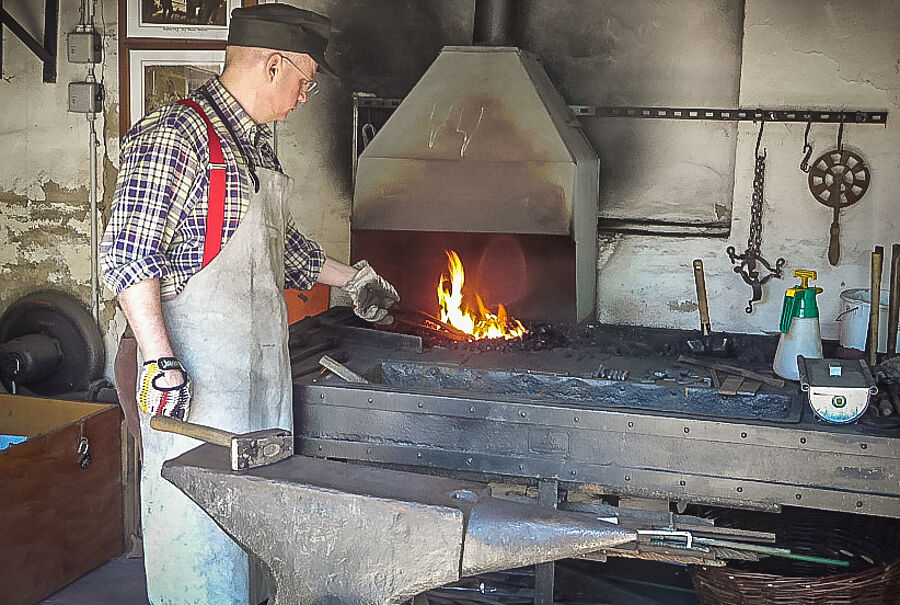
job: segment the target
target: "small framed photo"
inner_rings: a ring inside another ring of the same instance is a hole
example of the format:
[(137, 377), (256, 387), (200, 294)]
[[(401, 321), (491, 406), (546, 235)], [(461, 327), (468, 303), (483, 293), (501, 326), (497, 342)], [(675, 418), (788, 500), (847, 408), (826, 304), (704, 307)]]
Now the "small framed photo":
[(187, 97), (212, 77), (220, 74), (224, 66), (225, 50), (141, 50), (131, 49), (129, 53), (129, 103), (130, 121), (129, 126), (133, 126), (140, 118), (164, 105)]
[(242, 5), (240, 0), (124, 0), (126, 4), (127, 26), (126, 37), (179, 38), (225, 40), (227, 36), (231, 10)]

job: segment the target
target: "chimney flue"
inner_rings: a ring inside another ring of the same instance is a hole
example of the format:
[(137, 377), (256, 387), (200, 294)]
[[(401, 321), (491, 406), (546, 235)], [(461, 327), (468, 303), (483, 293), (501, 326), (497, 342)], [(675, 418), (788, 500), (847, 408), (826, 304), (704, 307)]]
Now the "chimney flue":
[(473, 45), (492, 46), (517, 46), (516, 34), (517, 0), (475, 0), (473, 39)]

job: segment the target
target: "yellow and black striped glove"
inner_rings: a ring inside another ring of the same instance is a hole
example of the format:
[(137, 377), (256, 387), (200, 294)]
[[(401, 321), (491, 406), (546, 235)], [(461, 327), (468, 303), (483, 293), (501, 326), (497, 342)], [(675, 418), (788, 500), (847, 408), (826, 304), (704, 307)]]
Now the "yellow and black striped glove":
[[(156, 360), (151, 360), (144, 363), (138, 382), (137, 400), (140, 410), (146, 414), (167, 416), (183, 420), (187, 418), (191, 396), (191, 385), (188, 375), (178, 360), (173, 357), (164, 357)], [(181, 370), (184, 380), (182, 384), (174, 387), (157, 387), (157, 380), (168, 370)]]

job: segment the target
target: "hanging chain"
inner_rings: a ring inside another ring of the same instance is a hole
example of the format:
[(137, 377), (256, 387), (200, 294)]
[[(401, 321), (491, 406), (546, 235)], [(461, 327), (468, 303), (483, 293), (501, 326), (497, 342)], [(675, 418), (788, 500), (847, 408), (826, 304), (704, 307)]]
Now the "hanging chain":
[(761, 156), (757, 155), (755, 162), (751, 208), (751, 216), (747, 251), (753, 251), (758, 257), (761, 247), (762, 216), (763, 206), (763, 193), (765, 173), (765, 155)]
[[(748, 314), (753, 312), (753, 303), (760, 301), (762, 297), (762, 286), (773, 277), (782, 278), (782, 268), (786, 260), (780, 257), (776, 262), (774, 268), (761, 254), (762, 232), (762, 216), (764, 201), (764, 186), (766, 150), (759, 151), (764, 126), (764, 122), (761, 122), (755, 150), (755, 162), (750, 214), (750, 229), (747, 249), (740, 255), (736, 254), (734, 246), (729, 246), (726, 251), (732, 263), (738, 265), (733, 268), (752, 289), (752, 295), (745, 310)], [(760, 277), (760, 269), (758, 264), (768, 272), (765, 276)]]

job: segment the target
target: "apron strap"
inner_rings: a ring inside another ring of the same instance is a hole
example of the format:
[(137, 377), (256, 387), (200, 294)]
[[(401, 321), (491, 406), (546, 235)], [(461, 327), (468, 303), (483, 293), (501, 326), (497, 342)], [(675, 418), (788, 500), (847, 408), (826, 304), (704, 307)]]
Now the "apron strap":
[(207, 127), (209, 146), (209, 195), (206, 222), (206, 233), (202, 267), (206, 267), (221, 250), (222, 233), (223, 229), (226, 188), (226, 168), (220, 139), (207, 115), (195, 100), (183, 99), (177, 102), (194, 109), (206, 123)]

